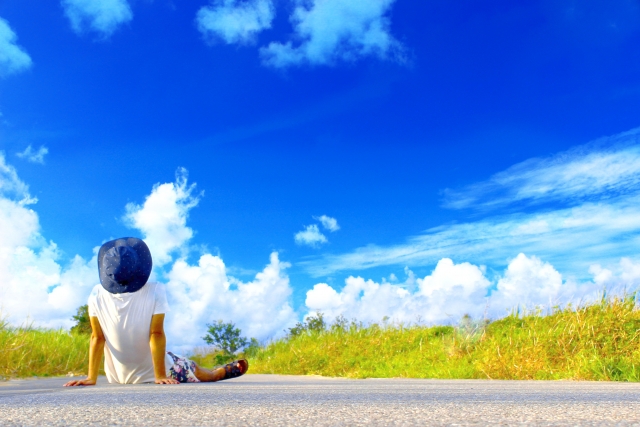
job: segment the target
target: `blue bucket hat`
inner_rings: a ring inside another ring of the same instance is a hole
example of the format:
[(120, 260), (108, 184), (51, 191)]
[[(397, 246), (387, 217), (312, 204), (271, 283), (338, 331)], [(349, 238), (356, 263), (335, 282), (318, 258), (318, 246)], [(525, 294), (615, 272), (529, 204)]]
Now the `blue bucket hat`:
[(103, 244), (98, 253), (98, 264), (100, 281), (105, 290), (111, 293), (117, 294), (122, 293), (132, 293), (137, 291), (145, 285), (150, 275), (152, 268), (152, 259), (149, 249), (145, 243), (139, 238), (126, 237), (113, 240)]

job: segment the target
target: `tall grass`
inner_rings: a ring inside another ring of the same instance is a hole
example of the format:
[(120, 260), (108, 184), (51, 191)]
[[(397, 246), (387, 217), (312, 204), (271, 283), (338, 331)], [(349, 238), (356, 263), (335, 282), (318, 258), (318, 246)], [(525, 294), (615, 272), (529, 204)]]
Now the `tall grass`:
[(439, 378), (546, 379), (602, 380), (640, 381), (640, 311), (636, 309), (635, 295), (623, 298), (604, 298), (598, 303), (575, 308), (571, 306), (544, 316), (542, 312), (513, 313), (505, 318), (489, 323), (475, 323), (466, 318), (456, 327), (439, 326), (431, 327), (397, 325), (393, 326), (377, 325), (364, 326), (355, 322), (348, 325), (341, 323), (320, 331), (312, 330), (271, 343), (260, 350), (251, 362), (251, 372), (256, 373), (295, 374), (311, 374), (360, 378), (377, 377)]
[(89, 336), (84, 334), (70, 333), (63, 330), (52, 330), (27, 327), (12, 328), (0, 318), (0, 379), (6, 378), (36, 376), (54, 376), (65, 375), (70, 372), (77, 373), (86, 373), (88, 366), (88, 352)]
[[(377, 377), (531, 379), (556, 379), (640, 381), (640, 312), (637, 308), (635, 295), (622, 298), (604, 298), (596, 303), (579, 307), (569, 307), (546, 314), (539, 312), (517, 312), (494, 322), (475, 322), (465, 317), (458, 326), (364, 325), (356, 322), (346, 323), (343, 318), (329, 327), (298, 328), (295, 333), (246, 355), (251, 363), (250, 373), (299, 374), (312, 374), (358, 378)], [(0, 320), (0, 377), (13, 377), (65, 375), (69, 372), (87, 373), (89, 335), (59, 330), (47, 330), (28, 327), (13, 328)], [(208, 353), (204, 348), (194, 352), (193, 359), (204, 366), (217, 365), (227, 362), (220, 352)]]

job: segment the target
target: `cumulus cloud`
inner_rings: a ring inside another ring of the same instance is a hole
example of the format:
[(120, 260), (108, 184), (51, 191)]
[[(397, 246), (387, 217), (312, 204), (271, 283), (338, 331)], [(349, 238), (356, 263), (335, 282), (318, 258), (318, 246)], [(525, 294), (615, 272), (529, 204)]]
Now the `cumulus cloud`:
[(37, 201), (29, 194), (27, 185), (20, 180), (14, 168), (6, 163), (4, 155), (0, 152), (0, 231), (0, 310), (3, 316), (9, 316), (8, 320), (14, 324), (21, 325), (27, 320), (38, 326), (57, 327), (69, 327), (72, 323), (70, 319), (78, 306), (83, 304), (91, 288), (97, 282), (97, 272), (95, 256), (89, 263), (79, 256), (74, 257), (68, 265), (63, 265), (60, 260), (61, 256), (55, 243), (46, 241), (41, 233), (38, 214), (27, 206)]
[[(386, 316), (397, 322), (425, 322), (430, 324), (455, 323), (466, 313), (474, 318), (500, 318), (519, 306), (526, 309), (539, 308), (543, 309), (565, 304), (593, 301), (605, 284), (595, 275), (593, 280), (578, 284), (569, 280), (563, 280), (562, 275), (551, 265), (534, 256), (529, 257), (521, 253), (509, 263), (503, 275), (494, 283), (485, 276), (485, 268), (468, 263), (455, 264), (450, 258), (442, 258), (429, 276), (416, 279), (410, 271), (405, 283), (395, 284), (385, 282), (379, 283), (359, 277), (351, 276), (345, 280), (345, 286), (339, 291), (325, 283), (316, 284), (307, 294), (305, 304), (310, 313), (322, 312), (330, 319), (341, 315), (367, 322), (378, 322)], [(625, 282), (628, 289), (640, 285), (640, 264), (635, 264), (629, 260), (622, 260), (622, 273), (607, 275), (607, 284)]]
[(126, 214), (124, 219), (128, 225), (143, 232), (143, 238), (148, 245), (152, 254), (154, 265), (160, 267), (172, 261), (172, 255), (175, 251), (188, 250), (186, 243), (193, 237), (193, 230), (186, 225), (189, 211), (198, 204), (202, 193), (194, 194), (196, 185), (188, 183), (188, 173), (186, 169), (180, 167), (176, 173), (176, 181), (172, 183), (156, 184), (153, 188), (151, 193), (142, 205), (132, 203), (126, 204)]
[[(186, 351), (203, 344), (201, 337), (205, 334), (206, 325), (219, 319), (236, 322), (245, 335), (263, 340), (277, 335), (295, 323), (297, 316), (290, 304), (291, 288), (286, 271), (290, 264), (279, 260), (277, 253), (272, 253), (268, 264), (250, 281), (245, 282), (231, 276), (222, 259), (209, 253), (203, 253), (195, 265), (189, 263), (187, 257), (190, 251), (189, 240), (194, 233), (186, 224), (189, 210), (197, 205), (200, 195), (195, 195), (195, 184), (187, 184), (187, 170), (179, 169), (174, 183), (155, 184), (141, 206), (130, 204), (126, 207), (128, 224), (142, 232), (154, 256), (156, 281), (167, 287), (171, 309), (167, 316), (166, 327), (170, 348)], [(5, 162), (4, 155), (0, 154), (0, 266), (0, 312), (16, 325), (32, 322), (36, 326), (69, 328), (72, 324), (71, 317), (79, 306), (85, 304), (93, 286), (99, 282), (97, 267), (97, 246), (93, 250), (93, 258), (88, 261), (77, 255), (63, 266), (61, 252), (54, 242), (48, 242), (41, 234), (38, 215), (26, 206), (24, 200), (33, 200), (28, 191), (28, 186), (20, 180), (14, 168)]]
[(295, 0), (296, 5), (290, 18), (294, 28), (293, 40), (285, 43), (273, 42), (260, 50), (265, 64), (275, 67), (284, 67), (302, 64), (321, 65), (332, 64), (338, 61), (354, 61), (365, 56), (372, 56), (382, 59), (400, 59), (402, 55), (402, 46), (390, 33), (390, 9), (396, 0)]
[(292, 290), (285, 270), (290, 265), (279, 260), (277, 253), (271, 253), (270, 262), (250, 283), (233, 278), (221, 257), (206, 253), (201, 254), (196, 264), (190, 264), (187, 258), (192, 249), (189, 243), (194, 231), (187, 226), (188, 212), (197, 205), (203, 193), (196, 194), (196, 184), (189, 184), (187, 170), (179, 167), (174, 183), (155, 184), (142, 205), (127, 204), (125, 219), (130, 227), (140, 230), (151, 251), (156, 269), (156, 280), (166, 284), (172, 311), (167, 315), (166, 328), (169, 342), (172, 348), (184, 351), (203, 344), (202, 337), (206, 332), (206, 324), (217, 320), (232, 321), (240, 327), (245, 335), (263, 340), (278, 334), (285, 328), (295, 323), (296, 315), (289, 302)]
[(30, 57), (25, 50), (16, 44), (17, 40), (17, 36), (11, 28), (6, 20), (0, 18), (0, 77), (3, 77), (23, 71), (31, 67), (32, 61)]
[(320, 231), (316, 224), (311, 224), (313, 225), (306, 226), (305, 229), (295, 234), (294, 238), (296, 243), (300, 245), (304, 245), (313, 247), (317, 247), (323, 244), (328, 242), (327, 238)]
[(41, 146), (38, 150), (33, 150), (30, 144), (24, 151), (16, 154), (17, 156), (26, 160), (32, 163), (44, 164), (44, 155), (48, 154), (48, 150), (45, 146)]
[[(329, 318), (341, 315), (367, 322), (378, 322), (386, 315), (396, 321), (411, 322), (419, 320), (430, 323), (457, 322), (462, 315), (500, 317), (516, 306), (545, 307), (571, 302), (592, 300), (601, 289), (635, 291), (640, 285), (640, 263), (628, 258), (619, 259), (616, 263), (592, 263), (588, 268), (591, 279), (582, 282), (564, 276), (543, 258), (521, 254), (510, 260), (502, 275), (489, 280), (484, 266), (465, 262), (456, 263), (450, 258), (440, 258), (430, 275), (419, 278), (406, 268), (406, 280), (400, 284), (393, 274), (381, 282), (350, 276), (341, 290), (319, 282), (307, 294), (305, 304), (308, 312), (323, 311)], [(148, 243), (167, 235), (172, 230), (178, 237), (157, 251), (155, 256), (168, 258), (157, 268), (157, 278), (167, 289), (172, 310), (167, 316), (166, 328), (171, 348), (184, 351), (201, 344), (206, 325), (219, 319), (235, 322), (245, 334), (263, 340), (277, 335), (294, 324), (298, 317), (291, 305), (292, 288), (286, 270), (290, 265), (280, 260), (277, 253), (272, 253), (268, 263), (250, 282), (233, 278), (221, 257), (203, 252), (195, 263), (188, 262), (189, 240), (194, 233), (186, 225), (189, 210), (197, 205), (200, 195), (194, 195), (195, 184), (188, 185), (186, 170), (179, 169), (174, 183), (155, 184), (141, 206), (127, 205), (128, 224), (144, 233)], [(0, 294), (1, 311), (16, 325), (28, 319), (37, 326), (69, 327), (76, 308), (85, 303), (92, 288), (98, 281), (96, 262), (97, 247), (93, 249), (93, 257), (88, 261), (77, 255), (65, 264), (55, 242), (47, 241), (41, 233), (38, 216), (25, 201), (34, 202), (27, 186), (0, 152)], [(567, 223), (582, 224), (603, 221), (584, 211), (582, 217), (573, 216)], [(520, 237), (546, 229), (539, 220), (530, 226), (517, 229)], [(632, 220), (631, 214), (622, 223)], [(612, 228), (621, 225), (612, 221)]]
[[(503, 275), (497, 283), (497, 290), (492, 296), (492, 305), (502, 311), (518, 306), (529, 307), (551, 307), (569, 302), (575, 299), (578, 292), (577, 286), (573, 281), (563, 282), (562, 275), (550, 264), (534, 256), (528, 257), (521, 253), (511, 261)], [(584, 286), (579, 290), (585, 294), (593, 294), (595, 290), (593, 284)]]
[(354, 318), (364, 322), (378, 322), (386, 315), (395, 321), (412, 322), (419, 320), (430, 322), (440, 322), (458, 318), (466, 313), (477, 316), (482, 314), (490, 282), (485, 278), (481, 268), (468, 263), (456, 264), (450, 259), (442, 259), (436, 266), (432, 274), (422, 279), (415, 279), (411, 273), (405, 282), (400, 284), (380, 283), (351, 276), (345, 280), (345, 287), (339, 293), (326, 283), (316, 284), (312, 290), (308, 291), (305, 303), (309, 310), (323, 312), (329, 319), (342, 315), (348, 318)]
[(334, 232), (340, 229), (340, 227), (336, 219), (328, 216), (327, 215), (323, 215), (319, 217), (315, 217), (313, 218), (319, 221), (320, 221), (323, 227), (331, 232)]
[(547, 158), (535, 158), (524, 161), (496, 174), (486, 181), (474, 184), (456, 190), (448, 189), (444, 191), (444, 207), (455, 209), (471, 208), (480, 209), (500, 208), (515, 203), (572, 202), (597, 199), (605, 199), (640, 191), (640, 128), (593, 142)]
[(210, 5), (201, 8), (197, 13), (196, 22), (199, 30), (208, 41), (221, 40), (228, 44), (245, 44), (254, 42), (257, 34), (266, 29), (270, 28), (275, 15), (275, 10), (272, 0), (212, 0)]
[(89, 29), (98, 33), (104, 37), (109, 37), (120, 26), (132, 20), (133, 16), (129, 3), (125, 0), (62, 0), (61, 3), (74, 31), (79, 34)]
[(269, 264), (250, 282), (243, 282), (230, 276), (223, 261), (220, 257), (209, 254), (202, 255), (196, 265), (190, 265), (183, 259), (176, 260), (169, 273), (167, 286), (172, 312), (168, 315), (167, 332), (171, 344), (188, 350), (203, 343), (201, 337), (206, 333), (206, 324), (217, 320), (234, 321), (241, 329), (244, 335), (262, 340), (275, 336), (296, 322), (297, 316), (289, 302), (292, 290), (285, 269), (290, 265), (280, 261), (277, 253), (272, 253)]
[(589, 271), (594, 277), (594, 281), (601, 289), (614, 289), (626, 291), (632, 291), (640, 286), (640, 262), (635, 262), (627, 257), (623, 257), (620, 261), (618, 265), (611, 268), (604, 268), (599, 264), (595, 264), (591, 265)]

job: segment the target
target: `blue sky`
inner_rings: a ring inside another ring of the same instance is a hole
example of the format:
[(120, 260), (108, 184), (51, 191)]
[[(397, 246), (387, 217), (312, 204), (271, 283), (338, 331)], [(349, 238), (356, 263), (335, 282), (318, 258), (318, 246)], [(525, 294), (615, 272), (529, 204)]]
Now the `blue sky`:
[[(374, 322), (386, 315), (408, 322), (417, 316), (435, 322), (454, 321), (465, 312), (481, 316), (492, 294), (497, 315), (515, 304), (548, 304), (551, 299), (585, 298), (600, 286), (636, 286), (640, 223), (636, 220), (640, 182), (638, 138), (640, 95), (640, 6), (636, 1), (421, 2), (405, 0), (207, 0), (175, 2), (168, 0), (69, 0), (46, 2), (7, 0), (0, 3), (0, 193), (4, 202), (4, 231), (0, 232), (0, 276), (9, 284), (0, 289), (0, 304), (16, 323), (27, 315), (44, 325), (67, 325), (69, 316), (98, 280), (92, 260), (94, 248), (110, 238), (137, 234), (158, 245), (156, 279), (167, 284), (176, 299), (181, 289), (202, 291), (175, 305), (176, 318), (205, 296), (210, 305), (189, 318), (194, 326), (221, 317), (236, 321), (253, 334), (266, 339), (313, 309)], [(275, 296), (268, 309), (242, 300), (242, 286)], [(31, 279), (41, 302), (24, 304), (22, 291)], [(225, 312), (213, 290), (244, 308)], [(218, 276), (200, 280), (206, 265), (217, 265)], [(249, 312), (262, 312), (264, 317), (246, 320)]]

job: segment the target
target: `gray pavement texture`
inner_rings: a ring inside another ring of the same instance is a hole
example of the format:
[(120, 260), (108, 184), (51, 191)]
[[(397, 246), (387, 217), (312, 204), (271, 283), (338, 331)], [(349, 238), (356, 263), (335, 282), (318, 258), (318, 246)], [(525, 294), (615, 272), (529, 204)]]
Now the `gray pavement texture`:
[(77, 425), (234, 426), (334, 426), (387, 425), (410, 426), (439, 425), (640, 425), (640, 384), (629, 383), (548, 381), (430, 380), (386, 379), (355, 380), (306, 376), (246, 375), (237, 379), (213, 383), (170, 385), (108, 385), (103, 377), (97, 386), (80, 388), (61, 388), (68, 378), (21, 380), (0, 383), (0, 425)]

